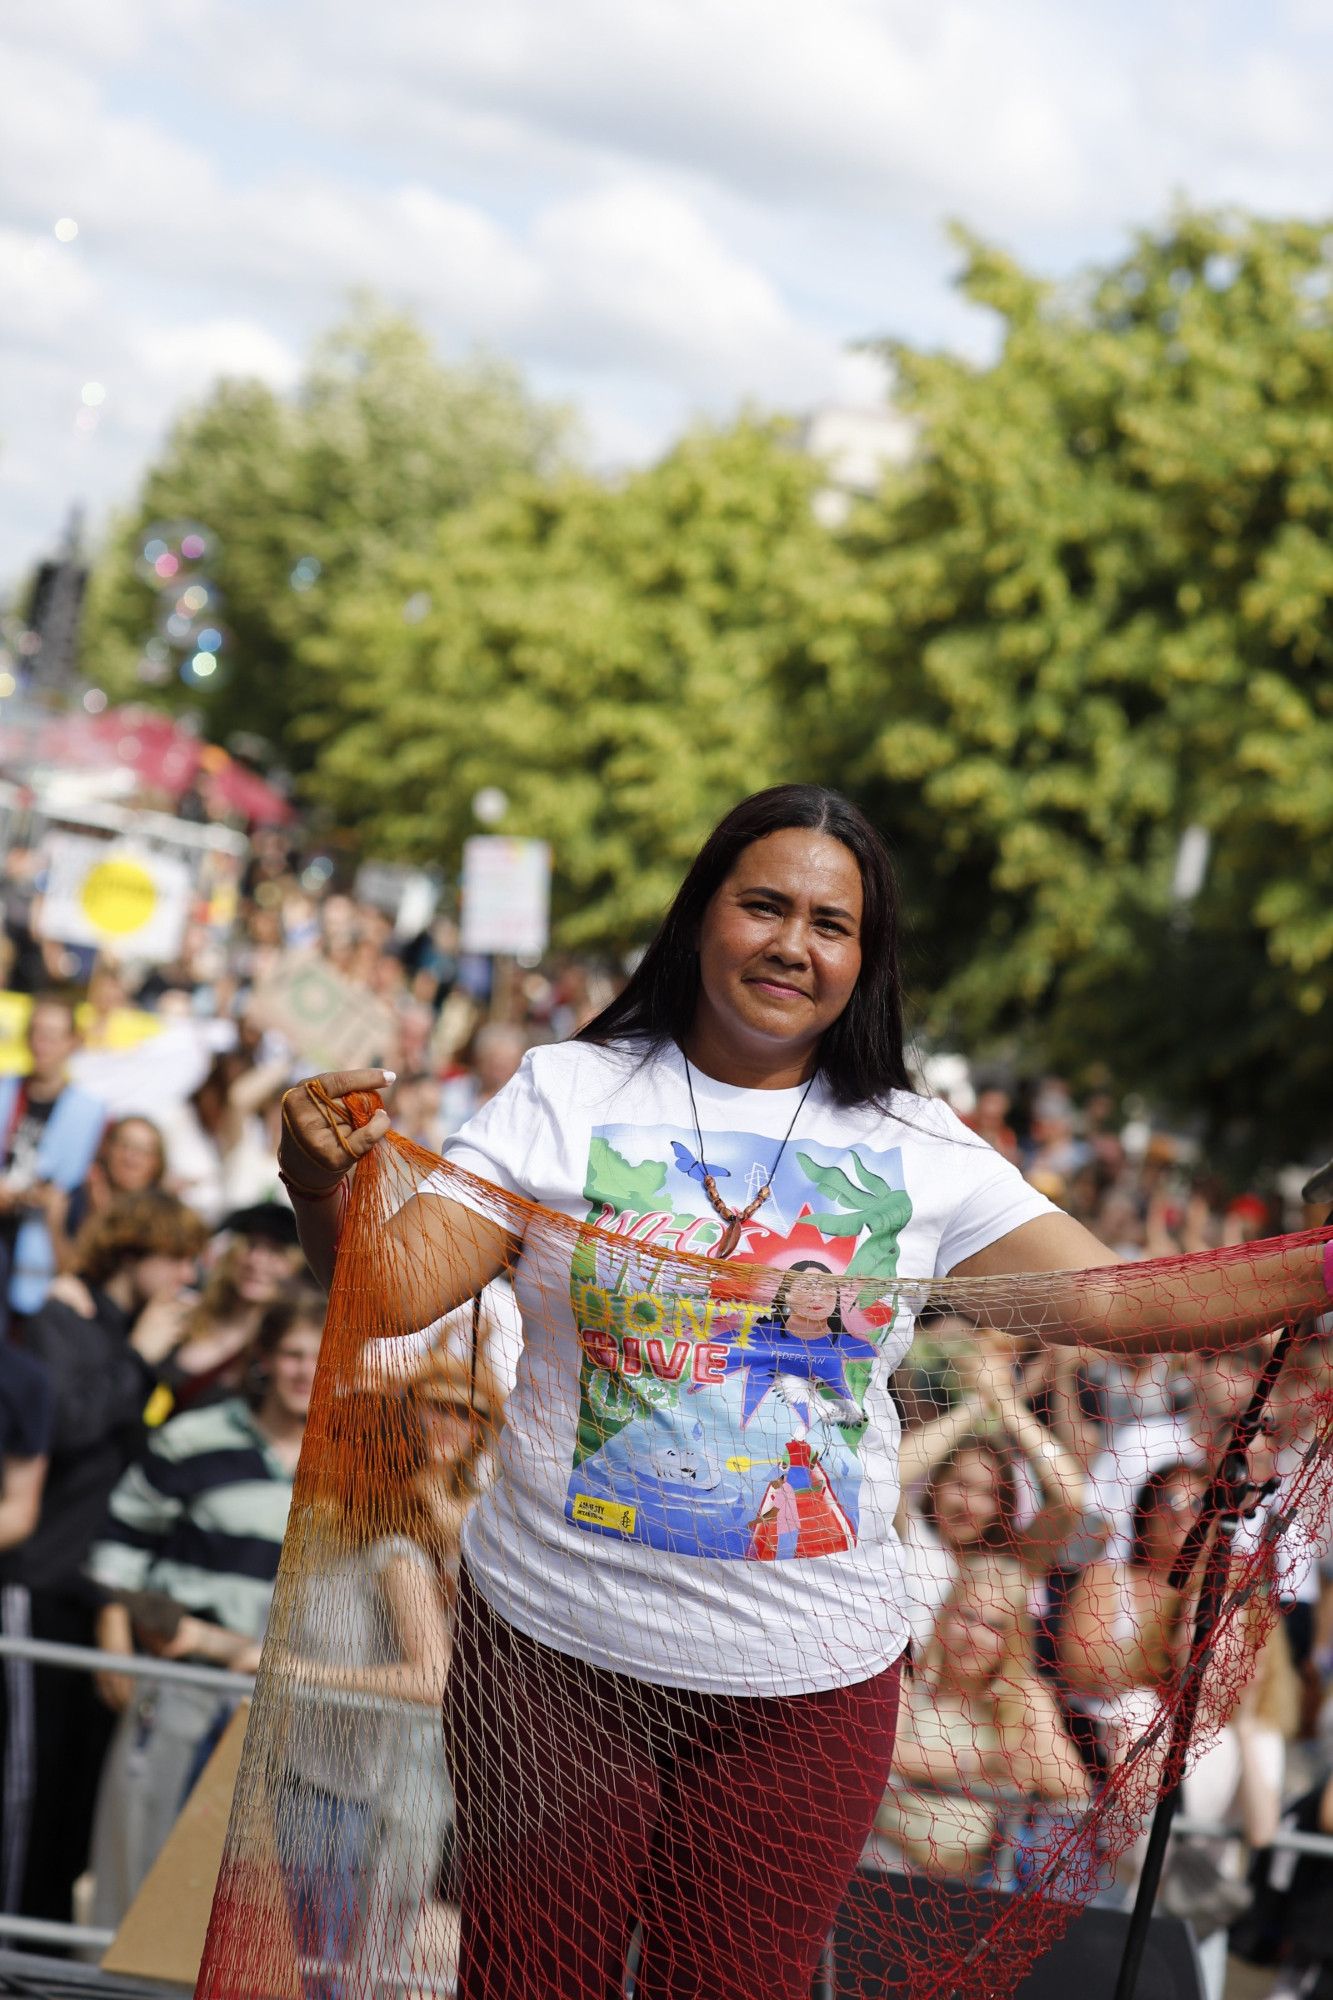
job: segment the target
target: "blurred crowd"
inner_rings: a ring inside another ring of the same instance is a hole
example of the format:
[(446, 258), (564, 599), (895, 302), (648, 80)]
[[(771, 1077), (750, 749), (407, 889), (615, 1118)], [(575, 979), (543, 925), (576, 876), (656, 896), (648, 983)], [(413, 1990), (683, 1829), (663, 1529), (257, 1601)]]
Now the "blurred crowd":
[[(1, 958), (15, 1046), (0, 1082), (0, 1459), (0, 1625), (6, 1638), (99, 1648), (109, 1658), (96, 1676), (10, 1652), (2, 1660), (0, 1908), (32, 1917), (119, 1923), (236, 1711), (237, 1686), (115, 1671), (115, 1657), (253, 1672), (263, 1643), (323, 1330), (324, 1298), (309, 1284), (275, 1162), (282, 1093), (320, 1063), (294, 1003), (267, 1004), (284, 971), (314, 967), (366, 1001), (366, 1037), (356, 1056), (398, 1072), (389, 1106), (396, 1129), (433, 1151), (514, 1073), (527, 1046), (571, 1033), (610, 997), (612, 973), (572, 958), (505, 971), (463, 955), (448, 915), (407, 931), (273, 833), (257, 837), (226, 898), (194, 912), (177, 962), (134, 969), (42, 938), (38, 857), (14, 847), (4, 860)], [(1003, 1889), (1024, 1885), (1134, 1747), (1187, 1654), (1197, 1584), (1174, 1590), (1168, 1577), (1229, 1427), (1264, 1364), (1266, 1344), (1224, 1355), (1120, 1361), (996, 1336), (933, 1308), (895, 1385), (904, 1426), (902, 1534), (911, 1578), (914, 1655), (894, 1776), (866, 1859)], [(312, 1727), (292, 1731), (274, 1802), (278, 1851), (315, 1994), (406, 1986), (411, 1962), (449, 1957), (449, 1787), (437, 1727), (463, 1518), (488, 1473), (519, 1337), (512, 1296), (499, 1284), (471, 1309), (383, 1359), (339, 1416), (345, 1432), (321, 1518), (304, 1525), (318, 1553), (295, 1622), (269, 1640), (300, 1667)], [(1255, 1954), (1277, 1952), (1265, 1853), (1283, 1814), (1333, 1831), (1333, 1790), (1321, 1731), (1333, 1654), (1333, 1563), (1281, 1510), (1328, 1409), (1326, 1342), (1312, 1335), (1278, 1381), (1275, 1437), (1256, 1454), (1276, 1488), (1239, 1536), (1252, 1549), (1270, 1521), (1280, 1560), (1252, 1612), (1259, 1670), (1230, 1689), (1216, 1742), (1187, 1780), (1186, 1811), (1217, 1830), (1174, 1870), (1175, 1906), (1204, 1934), (1212, 2000), (1218, 2000), (1229, 1928), (1249, 1922)], [(929, 1083), (1034, 1181), (1128, 1260), (1241, 1243), (1301, 1220), (1270, 1190), (1226, 1189), (1200, 1173), (1187, 1138), (1159, 1131), (1103, 1089), (1077, 1097), (1055, 1076), (1024, 1084), (955, 1069)], [(383, 1501), (370, 1535), (353, 1488), (373, 1460)], [(1279, 1977), (1310, 1992), (1320, 1953), (1310, 1942)], [(342, 1972), (373, 1938), (380, 1962), (355, 1982)], [(1121, 1900), (1132, 1891), (1134, 1857), (1100, 1891)], [(357, 1725), (327, 1726), (340, 1701)]]

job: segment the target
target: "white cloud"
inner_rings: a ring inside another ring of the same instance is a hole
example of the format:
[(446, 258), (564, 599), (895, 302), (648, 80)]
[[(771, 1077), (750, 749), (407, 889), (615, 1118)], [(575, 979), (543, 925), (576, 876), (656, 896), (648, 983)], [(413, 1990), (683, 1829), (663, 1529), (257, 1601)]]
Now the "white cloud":
[[(1333, 0), (1293, 0), (1252, 18), (1192, 0), (1107, 0), (1077, 9), (1045, 0), (686, 0), (379, 0), (371, 17), (357, 0), (52, 0), (5, 16), (0, 45), (7, 176), (0, 226), (0, 292), (5, 297), (0, 572), (50, 535), (75, 487), (99, 503), (129, 487), (180, 397), (197, 394), (218, 369), (289, 383), (305, 343), (359, 284), (412, 307), (451, 351), (487, 344), (518, 357), (545, 390), (578, 397), (596, 456), (618, 461), (657, 449), (693, 411), (721, 412), (746, 397), (794, 406), (870, 399), (869, 377), (842, 344), (871, 331), (979, 342), (948, 293), (940, 217), (953, 211), (1057, 269), (1113, 246), (1124, 225), (1153, 219), (1177, 193), (1311, 212), (1329, 204), (1325, 140), (1333, 110)], [(109, 397), (95, 430), (73, 431), (80, 382), (106, 381)], [(60, 214), (79, 222), (78, 241), (61, 247), (49, 232)]]
[(299, 377), (299, 356), (258, 321), (236, 318), (221, 318), (190, 324), (144, 327), (130, 338), (131, 353), (153, 393), (158, 406), (200, 393), (221, 376), (260, 379), (279, 391), (291, 388)]

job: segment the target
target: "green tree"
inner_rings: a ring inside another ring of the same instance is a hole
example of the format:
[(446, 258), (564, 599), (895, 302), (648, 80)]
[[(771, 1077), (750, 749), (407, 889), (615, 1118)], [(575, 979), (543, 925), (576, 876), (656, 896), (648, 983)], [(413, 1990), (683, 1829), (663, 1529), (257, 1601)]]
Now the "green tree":
[(321, 679), (323, 749), (313, 784), (318, 795), (384, 852), (454, 862), (472, 823), (470, 800), (482, 786), (500, 786), (511, 803), (502, 829), (552, 841), (559, 938), (568, 945), (632, 944), (647, 935), (710, 824), (741, 795), (802, 765), (801, 747), (783, 710), (777, 666), (789, 654), (804, 595), (836, 552), (810, 509), (816, 471), (775, 428), (748, 422), (687, 438), (659, 464), (612, 486), (579, 476), (523, 484), (441, 521), (431, 553), (401, 556), (369, 587), (348, 591), (302, 658)]
[[(218, 540), (208, 571), (223, 593), (224, 669), (214, 689), (173, 692), (203, 709), (210, 732), (259, 731), (291, 759), (310, 755), (308, 688), (299, 665), (299, 643), (323, 623), (329, 601), (410, 549), (429, 545), (441, 515), (474, 502), (514, 473), (529, 473), (557, 462), (567, 428), (562, 412), (534, 402), (508, 365), (483, 358), (445, 367), (413, 322), (364, 301), (316, 346), (294, 396), (282, 398), (257, 382), (225, 380), (179, 420), (96, 566), (85, 627), (84, 669), (117, 697), (143, 693), (137, 670), (144, 643), (154, 633), (160, 601), (135, 568), (146, 529), (155, 522), (200, 521)], [(298, 715), (308, 725), (302, 739), (291, 728)]]
[[(1333, 366), (1329, 229), (1185, 211), (1160, 233), (1142, 235), (1121, 263), (1061, 289), (1039, 282), (993, 248), (967, 240), (963, 292), (999, 317), (999, 354), (989, 366), (883, 343), (920, 436), (915, 457), (854, 520), (844, 541), (856, 586), (823, 607), (798, 675), (810, 754), (902, 833), (933, 1027), (971, 1043), (1017, 1035), (1066, 1065), (1108, 1062), (1124, 1084), (1148, 1084), (1211, 1114), (1215, 1132), (1277, 1157), (1329, 1131), (1326, 1039), (1333, 972)], [(1207, 828), (1213, 848), (1203, 891), (1187, 906), (1172, 898), (1178, 844), (1187, 826)]]

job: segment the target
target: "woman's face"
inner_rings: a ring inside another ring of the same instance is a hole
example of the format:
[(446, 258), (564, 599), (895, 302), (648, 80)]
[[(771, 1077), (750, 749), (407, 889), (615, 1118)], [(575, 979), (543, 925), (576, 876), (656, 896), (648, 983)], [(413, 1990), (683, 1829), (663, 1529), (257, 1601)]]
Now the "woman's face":
[(154, 1252), (138, 1260), (134, 1270), (133, 1284), (137, 1300), (142, 1305), (162, 1299), (175, 1299), (190, 1289), (196, 1276), (197, 1260), (192, 1256)]
[(247, 1305), (266, 1306), (275, 1300), (299, 1267), (300, 1252), (286, 1245), (275, 1243), (268, 1238), (258, 1236), (241, 1238), (235, 1269), (236, 1290)]
[(304, 1420), (308, 1416), (322, 1338), (322, 1328), (318, 1325), (297, 1323), (286, 1333), (263, 1365), (266, 1381), (266, 1403), (272, 1412), (292, 1421)]
[(1154, 1505), (1146, 1517), (1144, 1536), (1149, 1563), (1153, 1567), (1169, 1567), (1174, 1561), (1190, 1528), (1198, 1516), (1200, 1504), (1207, 1482), (1203, 1473), (1187, 1471), (1166, 1482), (1158, 1489)]
[(823, 1329), (840, 1304), (840, 1288), (833, 1275), (822, 1271), (797, 1271), (792, 1276), (787, 1291), (787, 1311), (790, 1320), (801, 1323), (815, 1322)]
[(154, 1188), (160, 1176), (162, 1164), (161, 1142), (154, 1127), (146, 1121), (128, 1119), (112, 1133), (104, 1148), (102, 1164), (111, 1187), (118, 1193), (138, 1193)]
[(983, 1452), (965, 1451), (938, 1477), (935, 1487), (935, 1510), (937, 1530), (945, 1545), (959, 1550), (975, 1544), (1000, 1518), (999, 1476), (994, 1464)]
[(750, 843), (708, 904), (700, 930), (700, 1026), (750, 1054), (765, 1053), (781, 1059), (811, 1049), (849, 1003), (861, 969), (862, 884), (858, 864), (848, 848), (825, 833), (788, 828)]

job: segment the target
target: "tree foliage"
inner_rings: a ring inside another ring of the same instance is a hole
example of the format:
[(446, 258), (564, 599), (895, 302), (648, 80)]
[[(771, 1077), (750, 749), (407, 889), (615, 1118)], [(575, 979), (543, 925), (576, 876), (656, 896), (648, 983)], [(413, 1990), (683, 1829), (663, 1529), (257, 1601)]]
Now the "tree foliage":
[(224, 667), (215, 689), (173, 692), (203, 709), (207, 728), (221, 739), (236, 728), (261, 733), (288, 758), (300, 757), (303, 739), (292, 725), (306, 712), (308, 689), (301, 676), (298, 644), (322, 624), (331, 599), (373, 577), (406, 549), (429, 544), (441, 516), (475, 502), (510, 475), (549, 468), (558, 458), (566, 427), (562, 413), (534, 402), (511, 367), (485, 358), (445, 367), (414, 323), (362, 300), (347, 319), (317, 344), (294, 396), (285, 399), (255, 381), (225, 380), (177, 422), (134, 507), (111, 537), (93, 576), (84, 669), (117, 697), (142, 694), (137, 665), (158, 618), (158, 596), (137, 572), (135, 560), (148, 527), (158, 522), (199, 521), (218, 539), (208, 572), (223, 593)]
[[(1284, 1147), (1328, 1126), (1325, 1048), (1333, 972), (1333, 369), (1330, 236), (1318, 227), (1184, 213), (1109, 269), (1062, 290), (1040, 283), (991, 247), (969, 240), (963, 291), (1000, 318), (1000, 350), (990, 366), (885, 344), (920, 437), (916, 457), (854, 521), (845, 545), (857, 588), (825, 608), (801, 671), (811, 748), (904, 838), (936, 1024), (977, 1042), (1017, 1033), (1066, 1065), (1110, 1064), (1123, 1082), (1162, 1087), (1249, 1146), (1279, 1117)], [(1179, 842), (1190, 825), (1209, 830), (1212, 861), (1196, 901), (1172, 897)]]
[(800, 621), (802, 593), (834, 550), (810, 508), (816, 472), (774, 428), (744, 422), (729, 431), (692, 434), (660, 463), (613, 486), (580, 476), (523, 483), (441, 521), (430, 553), (401, 555), (366, 588), (344, 594), (326, 630), (310, 638), (302, 659), (321, 679), (318, 726), (326, 744), (315, 781), (319, 795), (384, 851), (453, 859), (473, 825), (470, 800), (482, 786), (500, 786), (511, 802), (503, 829), (552, 840), (557, 860), (557, 911), (566, 944), (631, 944), (647, 934), (708, 827), (737, 797), (801, 763), (780, 704), (778, 670)]
[[(1333, 977), (1333, 237), (1317, 226), (1184, 211), (1110, 267), (1052, 287), (988, 245), (965, 239), (964, 293), (995, 316), (999, 340), (987, 364), (884, 342), (918, 448), (837, 534), (819, 525), (810, 504), (820, 476), (779, 428), (752, 421), (689, 436), (659, 464), (611, 485), (553, 465), (560, 424), (492, 365), (443, 371), (412, 328), (364, 312), (322, 350), (290, 403), (252, 385), (225, 385), (179, 426), (98, 575), (90, 658), (109, 687), (125, 687), (153, 609), (127, 558), (150, 519), (192, 514), (217, 530), (237, 667), (209, 723), (261, 729), (308, 771), (306, 790), (383, 853), (456, 861), (478, 789), (498, 784), (511, 800), (505, 829), (553, 840), (560, 940), (622, 946), (643, 938), (712, 819), (744, 792), (787, 775), (830, 781), (863, 801), (898, 845), (917, 942), (911, 968), (930, 1030), (978, 1048), (1005, 1043), (1206, 1109), (1238, 1146), (1284, 1154), (1327, 1129), (1323, 1049)], [(1212, 836), (1207, 879), (1191, 901), (1172, 892), (1181, 836), (1192, 826)], [(321, 563), (318, 587), (298, 594), (289, 579), (303, 555)]]

